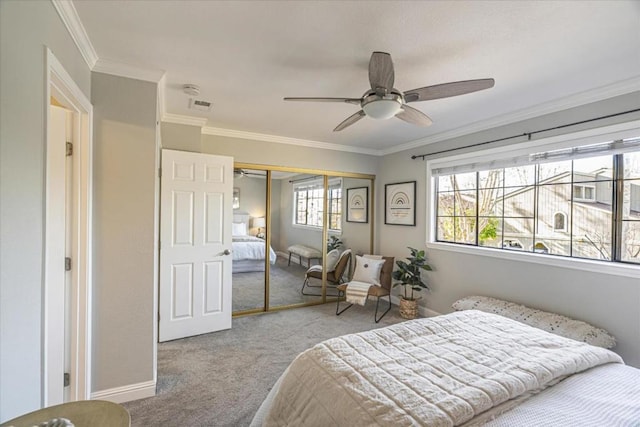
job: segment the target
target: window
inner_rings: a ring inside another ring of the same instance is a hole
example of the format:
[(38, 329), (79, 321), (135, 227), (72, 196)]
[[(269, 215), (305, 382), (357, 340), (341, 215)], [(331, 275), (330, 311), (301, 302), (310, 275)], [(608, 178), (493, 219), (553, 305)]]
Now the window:
[[(595, 196), (596, 188), (595, 186), (587, 185), (574, 185), (573, 188), (574, 196), (574, 200), (587, 201), (594, 201), (596, 200)], [(611, 188), (609, 185), (609, 189)]]
[(554, 216), (554, 231), (567, 231), (567, 218), (566, 214), (561, 212), (557, 212)]
[(567, 148), (548, 152), (498, 158), (487, 156), (488, 161), (431, 168), (435, 190), (434, 199), (434, 241), (507, 250), (609, 261), (640, 263), (640, 151), (640, 137), (599, 144)]
[[(324, 208), (323, 210), (324, 196), (323, 182), (320, 180), (315, 180), (294, 184), (293, 190), (294, 204), (294, 219), (293, 224), (297, 225), (323, 228)], [(328, 204), (329, 230), (334, 231), (340, 231), (342, 220), (342, 179), (329, 179), (328, 196)]]

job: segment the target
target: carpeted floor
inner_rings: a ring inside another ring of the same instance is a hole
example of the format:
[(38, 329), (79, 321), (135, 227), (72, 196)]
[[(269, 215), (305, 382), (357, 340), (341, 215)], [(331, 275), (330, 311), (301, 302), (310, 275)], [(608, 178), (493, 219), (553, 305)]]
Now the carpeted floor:
[[(278, 257), (276, 263), (270, 266), (270, 306), (274, 306), (292, 304), (306, 302), (305, 297), (299, 292), (304, 279), (306, 268), (297, 264), (291, 264), (291, 266), (287, 266), (287, 261), (281, 257)], [(233, 312), (237, 311), (263, 307), (264, 303), (264, 272), (247, 272), (233, 274)]]
[(270, 389), (289, 364), (299, 353), (323, 340), (340, 335), (373, 329), (402, 321), (395, 306), (379, 324), (375, 324), (373, 318), (376, 303), (370, 300), (365, 307), (355, 306), (340, 316), (335, 316), (335, 304), (327, 304), (233, 319), (233, 328), (229, 330), (158, 344), (158, 380), (157, 395), (151, 398), (130, 402), (123, 405), (130, 411), (133, 426), (247, 426)]
[[(273, 307), (317, 301), (319, 297), (302, 295), (300, 291), (303, 283), (307, 266), (302, 266), (293, 262), (288, 266), (288, 260), (282, 257), (278, 257), (276, 263), (270, 266), (270, 297), (269, 306)], [(233, 274), (232, 308), (234, 312), (264, 307), (264, 272), (246, 272)], [(309, 291), (310, 292), (319, 293), (320, 289)], [(314, 284), (321, 284), (317, 280)]]

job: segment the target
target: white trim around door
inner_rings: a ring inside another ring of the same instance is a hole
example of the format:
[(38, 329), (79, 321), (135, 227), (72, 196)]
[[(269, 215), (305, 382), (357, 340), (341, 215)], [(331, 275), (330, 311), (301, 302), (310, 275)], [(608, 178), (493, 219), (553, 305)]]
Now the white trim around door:
[[(71, 111), (73, 118), (72, 134), (74, 142), (72, 168), (72, 205), (71, 256), (72, 268), (70, 313), (71, 333), (70, 347), (71, 367), (68, 401), (90, 399), (91, 389), (91, 220), (92, 172), (91, 168), (92, 148), (92, 128), (93, 112), (91, 103), (66, 71), (50, 49), (45, 48), (46, 71), (45, 82), (46, 92), (44, 102), (45, 128), (49, 130), (50, 120), (49, 116), (51, 97), (55, 98), (63, 107)], [(60, 220), (48, 207), (53, 197), (57, 197), (60, 190), (49, 176), (56, 151), (51, 146), (52, 142), (46, 132), (45, 210), (43, 300), (42, 331), (42, 354), (42, 407), (62, 403), (64, 384), (60, 363), (64, 361), (65, 343), (64, 336), (65, 314), (64, 299), (58, 281), (53, 275), (65, 261), (64, 254), (57, 254), (47, 248), (60, 246), (60, 233), (56, 233), (52, 226)]]

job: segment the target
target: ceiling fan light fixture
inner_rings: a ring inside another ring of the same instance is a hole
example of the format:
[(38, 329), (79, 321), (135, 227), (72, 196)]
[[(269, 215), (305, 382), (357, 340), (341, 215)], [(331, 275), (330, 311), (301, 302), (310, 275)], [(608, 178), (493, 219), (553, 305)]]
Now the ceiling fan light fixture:
[(384, 98), (371, 101), (362, 105), (362, 108), (366, 114), (368, 116), (375, 119), (388, 119), (393, 117), (401, 111), (402, 103), (400, 97), (394, 97), (389, 99)]

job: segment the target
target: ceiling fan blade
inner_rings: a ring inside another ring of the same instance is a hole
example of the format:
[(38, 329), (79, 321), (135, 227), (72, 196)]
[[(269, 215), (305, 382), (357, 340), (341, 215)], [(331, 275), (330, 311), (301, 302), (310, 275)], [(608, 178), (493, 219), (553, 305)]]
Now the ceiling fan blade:
[(334, 130), (334, 132), (336, 131), (340, 131), (351, 125), (355, 123), (365, 116), (365, 111), (361, 110), (356, 113), (350, 116), (338, 125)]
[(403, 110), (394, 116), (408, 123), (413, 124), (418, 126), (427, 127), (432, 124), (432, 120), (426, 115), (420, 111), (404, 104), (401, 108)]
[(482, 79), (462, 81), (434, 85), (411, 90), (404, 92), (405, 103), (411, 102), (431, 100), (455, 96), (461, 95), (490, 88), (494, 86), (495, 80), (491, 78), (489, 79)]
[(292, 101), (315, 102), (341, 102), (353, 104), (360, 105), (362, 99), (358, 98), (341, 98), (319, 97), (285, 97), (284, 100), (287, 101)]
[(390, 54), (383, 52), (373, 52), (370, 59), (369, 66), (369, 78), (372, 89), (377, 92), (382, 89), (383, 94), (389, 93), (393, 87), (394, 81), (394, 66)]

